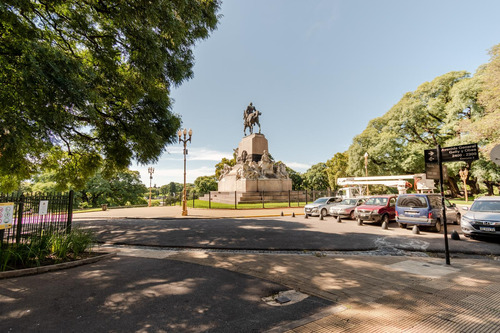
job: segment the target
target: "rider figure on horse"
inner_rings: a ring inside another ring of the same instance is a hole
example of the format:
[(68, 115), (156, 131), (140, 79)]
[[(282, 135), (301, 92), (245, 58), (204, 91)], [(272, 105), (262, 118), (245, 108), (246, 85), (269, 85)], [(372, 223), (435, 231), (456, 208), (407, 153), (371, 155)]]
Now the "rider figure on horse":
[(257, 110), (256, 109), (253, 105), (251, 101), (250, 104), (249, 104), (244, 112), (244, 120), (246, 120), (249, 114), (253, 113)]
[(253, 127), (256, 123), (259, 127), (259, 134), (260, 132), (259, 114), (260, 116), (261, 112), (256, 109), (251, 102), (247, 107), (245, 111), (244, 112), (244, 133), (246, 136), (246, 128), (250, 128), (250, 134), (254, 133), (253, 132)]

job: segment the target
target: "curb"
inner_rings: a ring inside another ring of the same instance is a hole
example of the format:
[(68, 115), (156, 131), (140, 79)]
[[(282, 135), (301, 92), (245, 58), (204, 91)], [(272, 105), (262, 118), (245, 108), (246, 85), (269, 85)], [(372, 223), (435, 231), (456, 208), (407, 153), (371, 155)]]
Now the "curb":
[(66, 269), (79, 266), (96, 262), (102, 260), (110, 258), (116, 255), (116, 251), (112, 253), (107, 253), (90, 258), (52, 265), (30, 268), (15, 270), (10, 271), (0, 272), (0, 279), (4, 279), (8, 278), (19, 277), (38, 274), (48, 272)]

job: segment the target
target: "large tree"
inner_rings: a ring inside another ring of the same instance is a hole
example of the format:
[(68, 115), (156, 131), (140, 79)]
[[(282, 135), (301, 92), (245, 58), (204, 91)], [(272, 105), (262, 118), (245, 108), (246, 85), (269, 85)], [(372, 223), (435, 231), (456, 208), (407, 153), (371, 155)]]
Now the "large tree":
[(326, 190), (329, 186), (327, 171), (327, 167), (325, 163), (317, 163), (309, 168), (303, 175), (304, 184), (305, 188), (309, 189), (320, 190)]
[(0, 3), (0, 160), (0, 175), (15, 175), (21, 179), (29, 178), (41, 163), (46, 163), (51, 152), (63, 151), (67, 157), (56, 163), (70, 165), (68, 176), (77, 176), (84, 168), (96, 170), (104, 164), (106, 168), (126, 168), (134, 158), (140, 163), (154, 163), (168, 145), (176, 141), (176, 131), (180, 126), (180, 117), (172, 112), (172, 102), (169, 96), (171, 88), (192, 77), (193, 58), (192, 47), (199, 40), (207, 38), (217, 26), (220, 0), (121, 1), (73, 0), (38, 1), (30, 0), (5, 0)]
[(500, 123), (500, 43), (490, 50), (491, 59), (489, 63), (484, 66), (476, 75), (481, 84), (481, 89), (478, 94), (478, 100), (483, 109), (474, 110), (470, 113), (470, 117), (466, 118), (461, 125), (463, 131), (468, 133), (476, 142), (480, 142), (483, 146), (486, 154), (496, 145), (500, 144), (500, 128), (498, 124)]
[(194, 182), (194, 187), (196, 192), (200, 195), (206, 194), (210, 192), (211, 191), (216, 191), (217, 189), (217, 180), (215, 176), (215, 175), (211, 176), (201, 176), (197, 178)]
[(326, 167), (327, 165), (326, 171), (328, 178), (329, 186), (331, 189), (336, 191), (340, 188), (337, 184), (338, 177), (339, 178), (348, 176), (347, 172), (348, 164), (348, 152), (342, 153), (336, 153), (331, 159), (326, 162)]

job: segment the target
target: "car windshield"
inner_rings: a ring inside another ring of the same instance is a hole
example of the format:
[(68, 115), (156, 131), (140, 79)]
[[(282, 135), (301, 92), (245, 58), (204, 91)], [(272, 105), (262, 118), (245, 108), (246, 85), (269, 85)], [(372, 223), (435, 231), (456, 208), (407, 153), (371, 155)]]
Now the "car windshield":
[(340, 202), (340, 205), (352, 205), (352, 206), (356, 205), (357, 199), (345, 199)]
[(482, 201), (475, 201), (472, 205), (470, 209), (470, 211), (481, 212), (500, 212), (500, 201), (489, 201), (483, 200), (485, 201), (480, 200)]
[(405, 207), (426, 208), (428, 206), (426, 201), (424, 197), (420, 196), (409, 196), (405, 197), (400, 197), (398, 200), (398, 206), (403, 207)]
[(363, 204), (366, 205), (370, 205), (383, 206), (387, 204), (388, 198), (382, 197), (372, 197), (374, 198), (370, 198)]
[(329, 198), (320, 198), (316, 200), (312, 203), (320, 204), (325, 203), (326, 203), (328, 199)]

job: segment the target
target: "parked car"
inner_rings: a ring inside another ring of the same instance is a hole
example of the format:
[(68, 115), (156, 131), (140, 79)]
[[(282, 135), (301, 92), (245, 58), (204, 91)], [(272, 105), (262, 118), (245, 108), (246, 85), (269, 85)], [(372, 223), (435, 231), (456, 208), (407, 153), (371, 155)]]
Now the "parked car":
[(475, 199), (472, 205), (462, 217), (461, 220), (461, 229), (465, 236), (491, 236), (500, 237), (500, 197), (486, 196)]
[(348, 218), (354, 220), (355, 218), (354, 213), (354, 209), (359, 206), (365, 202), (366, 198), (348, 198), (343, 200), (338, 204), (331, 207), (329, 211), (331, 216), (338, 219), (344, 218)]
[(370, 222), (379, 223), (388, 222), (395, 219), (395, 207), (397, 195), (382, 195), (380, 196), (373, 196), (369, 198), (361, 205), (356, 208), (354, 213), (355, 217), (359, 222), (366, 221)]
[[(396, 221), (401, 228), (405, 228), (410, 225), (417, 225), (431, 228), (436, 232), (440, 232), (443, 224), (442, 213), (442, 198), (440, 194), (403, 194), (398, 197), (396, 204)], [(447, 223), (459, 224), (461, 216), (458, 209), (455, 204), (452, 204), (445, 198), (445, 208)]]
[(320, 215), (324, 216), (328, 215), (329, 210), (331, 206), (339, 203), (342, 199), (338, 197), (323, 197), (319, 198), (313, 202), (304, 206), (304, 211), (305, 215), (310, 216), (318, 216)]

